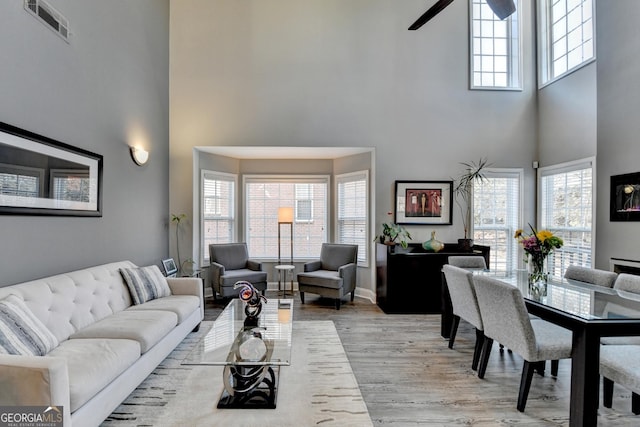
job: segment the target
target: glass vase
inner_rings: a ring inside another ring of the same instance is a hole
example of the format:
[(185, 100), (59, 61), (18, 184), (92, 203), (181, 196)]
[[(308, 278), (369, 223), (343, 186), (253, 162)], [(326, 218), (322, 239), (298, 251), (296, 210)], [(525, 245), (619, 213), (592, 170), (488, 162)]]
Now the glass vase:
[(547, 289), (548, 275), (546, 257), (537, 257), (529, 256), (528, 265), (528, 283), (530, 296), (535, 300), (540, 301), (542, 298), (547, 296)]

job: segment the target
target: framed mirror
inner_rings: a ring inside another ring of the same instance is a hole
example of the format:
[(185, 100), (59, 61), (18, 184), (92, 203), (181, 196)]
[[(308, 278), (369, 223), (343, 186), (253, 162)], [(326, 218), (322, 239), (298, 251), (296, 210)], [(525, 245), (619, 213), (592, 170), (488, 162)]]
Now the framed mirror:
[(101, 216), (102, 169), (103, 157), (99, 155), (4, 123), (0, 123), (0, 214), (15, 215)]

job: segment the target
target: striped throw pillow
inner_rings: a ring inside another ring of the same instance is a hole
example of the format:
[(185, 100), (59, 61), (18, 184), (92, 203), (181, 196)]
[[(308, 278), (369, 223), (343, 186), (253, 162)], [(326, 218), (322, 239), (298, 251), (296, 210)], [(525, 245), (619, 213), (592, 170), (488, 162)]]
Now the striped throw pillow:
[(58, 340), (33, 313), (20, 298), (15, 295), (10, 295), (0, 301), (0, 354), (43, 356), (58, 346)]
[(137, 305), (154, 299), (171, 295), (169, 287), (165, 277), (162, 274), (156, 265), (146, 267), (123, 269), (119, 269), (128, 287), (134, 304)]

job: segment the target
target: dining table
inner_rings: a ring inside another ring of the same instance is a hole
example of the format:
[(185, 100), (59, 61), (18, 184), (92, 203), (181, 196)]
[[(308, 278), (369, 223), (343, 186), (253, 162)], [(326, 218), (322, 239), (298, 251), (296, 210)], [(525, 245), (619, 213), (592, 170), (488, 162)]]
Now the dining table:
[[(640, 295), (633, 293), (562, 278), (550, 278), (544, 283), (530, 283), (527, 270), (502, 271), (475, 270), (473, 275), (488, 275), (519, 288), (523, 296), (528, 312), (550, 322), (572, 331), (572, 354), (570, 410), (570, 426), (597, 426), (599, 399), (599, 385), (600, 341), (601, 337), (622, 336), (640, 336)], [(448, 327), (453, 316), (445, 280), (443, 279), (443, 298), (441, 334), (448, 337)]]

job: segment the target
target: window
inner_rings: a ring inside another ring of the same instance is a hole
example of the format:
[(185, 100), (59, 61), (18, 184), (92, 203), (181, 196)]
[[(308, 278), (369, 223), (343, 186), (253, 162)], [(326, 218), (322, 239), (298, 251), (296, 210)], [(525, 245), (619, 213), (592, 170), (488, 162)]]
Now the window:
[(43, 193), (44, 177), (44, 169), (26, 167), (0, 163), (0, 195), (5, 195), (32, 198), (42, 197)]
[(594, 9), (593, 0), (544, 0), (539, 3), (539, 46), (540, 50), (539, 55), (541, 85), (549, 83), (577, 69), (595, 58), (594, 25)]
[(202, 171), (201, 192), (202, 190), (201, 205), (201, 257), (203, 261), (200, 265), (205, 265), (209, 263), (209, 244), (218, 243), (229, 243), (234, 241), (235, 217), (235, 197), (236, 175), (222, 173), (209, 171)]
[(519, 12), (520, 8), (519, 1), (516, 1), (516, 11), (509, 17), (503, 20), (498, 18), (484, 0), (470, 0), (470, 46), (470, 89), (521, 89), (521, 49)]
[(88, 172), (80, 172), (72, 170), (61, 170), (53, 169), (51, 172), (52, 197), (58, 200), (62, 200), (82, 202), (86, 203), (90, 202), (91, 188), (91, 180)]
[(281, 231), (283, 242), (278, 249), (278, 207), (294, 207), (293, 242), (294, 259), (310, 259), (319, 257), (322, 243), (327, 241), (328, 217), (328, 176), (248, 176), (244, 177), (245, 201), (245, 234), (250, 256), (256, 258), (276, 260), (280, 248), (282, 259), (291, 258), (289, 239), (291, 238), (289, 228), (283, 226)]
[(473, 236), (475, 244), (491, 246), (490, 264), (489, 269), (497, 271), (510, 271), (518, 267), (519, 260), (518, 251), (518, 243), (514, 238), (515, 230), (521, 227), (521, 188), (523, 180), (523, 171), (519, 169), (492, 169), (485, 173), (486, 180), (480, 181), (475, 181), (473, 190), (474, 232)]
[(368, 171), (360, 171), (336, 176), (337, 193), (337, 224), (336, 228), (337, 236), (336, 243), (358, 244), (358, 265), (363, 266), (368, 266), (368, 258), (369, 240), (367, 237), (367, 231), (369, 226), (368, 217)]
[(563, 239), (564, 243), (563, 247), (554, 251), (547, 260), (549, 270), (553, 276), (560, 277), (569, 265), (573, 264), (591, 267), (593, 247), (592, 235), (593, 213), (593, 173), (592, 160), (584, 160), (539, 169), (539, 196), (540, 228), (549, 230)]

